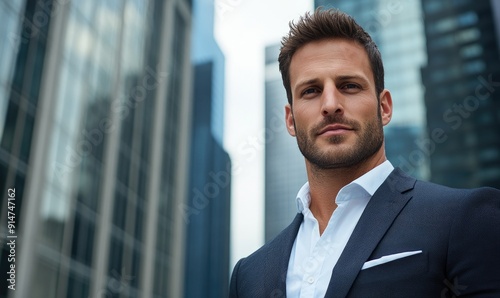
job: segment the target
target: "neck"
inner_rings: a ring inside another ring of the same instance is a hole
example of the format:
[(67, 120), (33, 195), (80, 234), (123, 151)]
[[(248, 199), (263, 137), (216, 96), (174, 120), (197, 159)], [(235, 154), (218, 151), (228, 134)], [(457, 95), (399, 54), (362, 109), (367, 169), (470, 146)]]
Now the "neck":
[(310, 191), (311, 203), (309, 208), (318, 222), (321, 235), (328, 224), (330, 218), (337, 206), (335, 199), (338, 193), (343, 187), (371, 170), (382, 163), (387, 159), (382, 151), (382, 154), (376, 154), (371, 158), (363, 163), (348, 167), (329, 169), (321, 169), (306, 160), (306, 167)]

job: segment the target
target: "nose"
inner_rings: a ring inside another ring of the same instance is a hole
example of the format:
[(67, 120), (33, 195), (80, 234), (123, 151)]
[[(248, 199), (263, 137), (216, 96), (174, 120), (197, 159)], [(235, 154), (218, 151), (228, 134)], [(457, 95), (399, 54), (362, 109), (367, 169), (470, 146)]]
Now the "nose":
[(342, 114), (344, 110), (342, 105), (341, 96), (342, 96), (336, 86), (332, 84), (328, 84), (330, 85), (325, 85), (323, 91), (321, 100), (322, 100), (321, 112), (323, 116), (327, 116), (335, 114)]

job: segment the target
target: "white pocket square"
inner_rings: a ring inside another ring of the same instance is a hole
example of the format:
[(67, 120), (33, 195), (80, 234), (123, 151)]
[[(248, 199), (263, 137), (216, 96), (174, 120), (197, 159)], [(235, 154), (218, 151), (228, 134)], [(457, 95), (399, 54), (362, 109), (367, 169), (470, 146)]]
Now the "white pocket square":
[(366, 269), (386, 263), (399, 259), (410, 256), (422, 253), (422, 249), (417, 251), (412, 251), (393, 254), (384, 256), (380, 258), (372, 260), (365, 262), (361, 269), (362, 270)]

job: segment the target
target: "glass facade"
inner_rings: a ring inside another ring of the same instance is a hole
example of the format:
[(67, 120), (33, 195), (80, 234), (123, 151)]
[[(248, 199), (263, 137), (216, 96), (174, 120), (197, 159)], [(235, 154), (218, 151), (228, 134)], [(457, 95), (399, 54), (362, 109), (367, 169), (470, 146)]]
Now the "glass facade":
[(488, 1), (476, 2), (467, 0), (443, 1), (422, 0), (428, 58), (427, 64), (422, 70), (422, 76), (426, 89), (425, 98), (429, 136), (438, 133), (442, 136), (437, 140), (431, 138), (434, 150), (431, 156), (431, 177), (433, 181), (450, 186), (465, 188), (483, 186), (489, 186), (500, 188), (500, 136), (498, 128), (500, 124), (500, 112), (499, 95), (494, 92), (500, 77), (500, 52), (498, 47), (500, 27), (500, 6), (497, 1)]
[[(27, 203), (25, 187), (33, 151), (31, 147), (36, 113), (40, 102), (40, 87), (42, 83), (42, 69), (44, 65), (44, 57), (47, 51), (48, 27), (50, 23), (49, 19), (36, 19), (34, 15), (39, 16), (43, 10), (33, 2), (27, 3), (21, 1), (9, 2), (3, 0), (0, 4), (1, 15), (0, 30), (4, 41), (0, 46), (0, 141), (0, 191), (2, 191), (0, 210), (2, 249), (0, 257), (0, 277), (3, 281), (7, 280), (7, 273), (12, 263), (8, 261), (10, 252), (6, 236), (11, 235), (7, 229), (8, 211), (14, 211), (15, 233), (23, 227), (25, 215), (20, 212)], [(7, 197), (8, 189), (15, 189), (15, 209), (8, 209)], [(0, 289), (0, 297), (6, 297), (9, 291), (7, 287), (3, 285)], [(55, 229), (54, 234), (61, 232)]]
[(229, 263), (230, 245), (231, 169), (231, 161), (223, 146), (223, 138), (225, 58), (214, 37), (214, 0), (194, 0), (193, 5), (193, 29), (191, 39), (191, 60), (194, 66), (193, 87), (193, 98), (190, 161), (190, 178), (184, 211), (187, 226), (184, 283), (184, 297), (189, 298), (201, 297), (214, 298), (228, 296), (230, 273)]
[(295, 138), (289, 135), (286, 129), (284, 107), (287, 102), (286, 93), (281, 80), (278, 64), (279, 45), (271, 45), (266, 47), (265, 54), (266, 67), (265, 88), (265, 183), (265, 242), (269, 241), (290, 224), (297, 212), (296, 197), (298, 190), (307, 180), (304, 158), (300, 152)]
[[(18, 290), (7, 292), (5, 288), (0, 289), (0, 297), (167, 297), (180, 295), (182, 288), (176, 284), (182, 257), (182, 217), (172, 210), (179, 204), (187, 186), (187, 177), (178, 169), (187, 167), (186, 139), (180, 136), (187, 133), (190, 102), (189, 81), (190, 71), (187, 40), (191, 18), (190, 1), (59, 1), (1, 1), (0, 6), (0, 33), (11, 42), (0, 45), (0, 159), (1, 191), (7, 194), (7, 188), (16, 187), (16, 220), (18, 224)], [(7, 271), (7, 249), (4, 245), (1, 257), (2, 279)], [(7, 204), (2, 196), (0, 220), (6, 223)], [(2, 236), (8, 233), (2, 223)]]

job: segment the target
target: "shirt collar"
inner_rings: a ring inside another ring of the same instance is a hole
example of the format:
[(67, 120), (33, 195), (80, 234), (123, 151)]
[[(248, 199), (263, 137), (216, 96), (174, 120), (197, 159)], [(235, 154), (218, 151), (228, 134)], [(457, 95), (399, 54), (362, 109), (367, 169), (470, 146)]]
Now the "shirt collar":
[[(390, 161), (386, 160), (381, 164), (371, 170), (342, 188), (339, 193), (346, 191), (350, 188), (355, 185), (359, 186), (365, 190), (369, 195), (371, 197), (387, 178), (394, 168)], [(307, 181), (301, 188), (298, 193), (296, 199), (298, 212), (302, 213), (304, 209), (309, 208), (310, 202), (310, 191), (309, 184)]]
[(386, 180), (389, 175), (394, 169), (393, 165), (391, 164), (389, 160), (384, 161), (384, 162), (350, 183), (350, 184), (354, 183), (360, 186), (367, 192), (368, 192), (371, 197), (375, 192), (382, 184)]
[(296, 199), (298, 212), (303, 213), (304, 209), (309, 207), (310, 203), (310, 193), (309, 184), (307, 181), (301, 188), (298, 193)]

